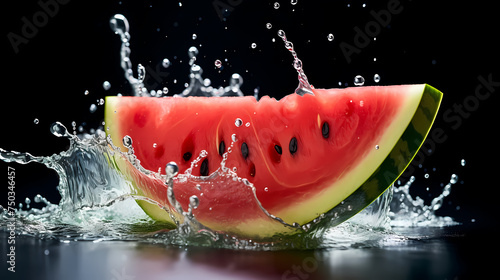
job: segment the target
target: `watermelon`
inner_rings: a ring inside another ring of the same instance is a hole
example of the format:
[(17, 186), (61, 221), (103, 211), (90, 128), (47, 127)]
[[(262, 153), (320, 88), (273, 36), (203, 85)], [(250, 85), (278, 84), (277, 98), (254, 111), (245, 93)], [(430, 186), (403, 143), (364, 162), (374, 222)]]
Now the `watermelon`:
[[(189, 97), (185, 98), (106, 97), (105, 120), (108, 133), (115, 145), (126, 151), (121, 140), (128, 135), (132, 140), (134, 155), (144, 169), (165, 174), (165, 164), (174, 161), (179, 169), (179, 175), (173, 178), (173, 190), (175, 198), (185, 212), (189, 209), (199, 223), (212, 230), (254, 239), (298, 233), (307, 224), (347, 203), (348, 211), (337, 222), (342, 221), (356, 214), (382, 194), (403, 172), (419, 149), (431, 127), (442, 99), (442, 93), (429, 85), (380, 86), (339, 89), (313, 89), (313, 94), (291, 94), (279, 100), (265, 96), (258, 101), (253, 97)], [(115, 157), (109, 161), (131, 182), (134, 194), (142, 198), (136, 201), (150, 217), (173, 227), (184, 219), (178, 208), (169, 201), (164, 177), (139, 170), (123, 157)]]

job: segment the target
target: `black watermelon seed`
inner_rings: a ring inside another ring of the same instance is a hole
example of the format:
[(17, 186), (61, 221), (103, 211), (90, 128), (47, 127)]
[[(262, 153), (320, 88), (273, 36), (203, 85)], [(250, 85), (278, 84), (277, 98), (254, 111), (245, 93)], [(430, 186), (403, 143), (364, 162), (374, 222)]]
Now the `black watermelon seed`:
[(290, 141), (289, 146), (289, 150), (292, 155), (297, 152), (298, 145), (297, 140), (294, 136)]
[(277, 153), (281, 155), (282, 154), (282, 150), (281, 146), (277, 145), (274, 146), (274, 147)]
[(222, 156), (223, 156), (223, 154), (225, 151), (225, 145), (224, 141), (221, 141), (219, 145), (219, 155)]
[(247, 144), (244, 141), (241, 146), (241, 152), (244, 159), (248, 159), (247, 158), (249, 154), (249, 152)]
[(326, 122), (324, 122), (322, 126), (322, 135), (325, 139), (329, 137), (329, 124)]
[(208, 176), (209, 172), (208, 164), (208, 160), (209, 159), (205, 158), (202, 163), (200, 169), (200, 175), (203, 176)]
[(190, 160), (192, 156), (191, 152), (187, 152), (183, 154), (183, 158), (185, 162), (186, 160), (186, 162)]

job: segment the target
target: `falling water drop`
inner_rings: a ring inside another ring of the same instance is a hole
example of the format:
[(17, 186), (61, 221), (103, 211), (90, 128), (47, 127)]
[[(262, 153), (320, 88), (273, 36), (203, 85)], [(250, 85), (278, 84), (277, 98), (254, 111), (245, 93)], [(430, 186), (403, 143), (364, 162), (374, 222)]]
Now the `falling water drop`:
[(330, 35), (329, 33), (327, 37), (328, 41), (333, 41), (334, 40), (334, 36), (331, 32)]
[(117, 34), (124, 34), (124, 33), (129, 31), (129, 25), (128, 21), (123, 15), (119, 14), (115, 14), (110, 20), (110, 26), (113, 31)]
[(379, 74), (375, 74), (374, 77), (374, 81), (375, 83), (379, 83), (381, 78), (380, 79), (380, 75)]
[(258, 46), (257, 45), (256, 43), (252, 43), (251, 46), (252, 49), (254, 49)]
[(170, 67), (171, 63), (169, 59), (168, 58), (164, 58), (162, 61), (162, 65), (165, 69), (166, 68)]
[(285, 37), (285, 32), (282, 30), (278, 30), (278, 32), (277, 33), (280, 38), (284, 39)]
[(451, 184), (456, 184), (458, 181), (458, 176), (456, 174), (452, 174), (450, 181)]
[(280, 8), (280, 4), (277, 2), (274, 3), (274, 8), (277, 9), (279, 9)]
[(108, 90), (111, 88), (111, 85), (109, 81), (104, 81), (103, 84), (103, 89), (107, 91)]
[(240, 127), (243, 123), (243, 121), (239, 118), (238, 117), (235, 121), (235, 125), (236, 127)]
[(50, 128), (51, 133), (57, 137), (67, 137), (69, 134), (65, 126), (63, 125), (59, 122), (56, 122), (52, 124)]
[(357, 75), (356, 77), (355, 75), (354, 81), (354, 85), (359, 86), (363, 86), (365, 82), (365, 80), (363, 76), (359, 75)]
[(272, 24), (270, 23), (266, 23), (266, 27), (267, 29), (271, 29), (272, 28)]
[(39, 119), (37, 118), (35, 118), (33, 122), (35, 123), (33, 124), (39, 124)]
[(465, 159), (462, 159), (461, 162), (461, 166), (465, 166), (466, 162)]
[(215, 63), (215, 67), (220, 68), (221, 68), (222, 64), (222, 63), (218, 58), (216, 61), (215, 59), (214, 65)]

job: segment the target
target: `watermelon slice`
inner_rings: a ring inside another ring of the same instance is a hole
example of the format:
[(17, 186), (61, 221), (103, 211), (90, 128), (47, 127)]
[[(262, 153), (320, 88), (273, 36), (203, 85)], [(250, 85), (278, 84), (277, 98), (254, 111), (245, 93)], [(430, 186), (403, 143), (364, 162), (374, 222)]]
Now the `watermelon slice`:
[[(292, 234), (301, 230), (300, 225), (305, 225), (341, 207), (347, 208), (338, 219), (339, 223), (360, 211), (384, 192), (399, 176), (409, 164), (423, 142), (436, 116), (443, 94), (430, 85), (415, 85), (361, 87), (341, 89), (313, 89), (314, 95), (289, 95), (279, 100), (263, 96), (259, 101), (252, 97), (194, 97), (182, 98), (106, 97), (105, 121), (111, 140), (125, 151), (121, 140), (128, 135), (133, 139), (134, 154), (146, 170), (165, 173), (165, 165), (173, 160), (179, 167), (179, 175), (173, 180), (173, 190), (176, 199), (184, 211), (190, 208), (197, 221), (212, 230), (250, 238), (265, 238), (280, 234)], [(129, 161), (115, 156), (110, 162), (133, 184), (134, 193), (149, 199), (137, 201), (146, 213), (155, 220), (166, 222), (175, 227), (175, 221), (182, 221), (181, 211), (170, 203), (164, 178), (146, 174), (136, 169)], [(181, 175), (186, 172), (192, 175)]]

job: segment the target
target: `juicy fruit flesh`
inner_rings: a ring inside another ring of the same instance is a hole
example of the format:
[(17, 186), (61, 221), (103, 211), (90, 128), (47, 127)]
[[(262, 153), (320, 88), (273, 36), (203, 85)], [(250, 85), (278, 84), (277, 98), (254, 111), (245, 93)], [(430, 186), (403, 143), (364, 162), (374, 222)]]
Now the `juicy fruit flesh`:
[[(106, 123), (114, 143), (120, 143), (124, 135), (132, 136), (134, 151), (144, 168), (156, 171), (170, 161), (176, 161), (182, 174), (203, 149), (209, 153), (192, 171), (193, 175), (208, 175), (220, 168), (223, 153), (232, 148), (225, 165), (254, 184), (258, 200), (266, 210), (289, 223), (307, 223), (332, 208), (350, 195), (370, 177), (390, 153), (414, 117), (423, 94), (429, 86), (423, 85), (412, 86), (368, 87), (339, 90), (314, 90), (315, 95), (290, 95), (278, 101), (264, 96), (258, 103), (253, 97), (233, 98), (148, 98), (108, 97), (106, 103)], [(189, 197), (195, 194), (200, 198), (200, 206), (193, 211), (198, 221), (216, 230), (226, 230), (246, 234), (257, 224), (275, 223), (250, 206), (256, 203), (248, 193), (249, 189), (241, 184), (232, 188), (212, 188), (208, 185), (204, 186), (203, 196), (193, 185), (179, 183), (174, 185), (176, 196), (184, 209), (188, 208)], [(151, 194), (155, 200), (166, 200), (158, 194)], [(405, 167), (414, 154), (405, 157)], [(432, 122), (425, 127), (424, 138)]]

